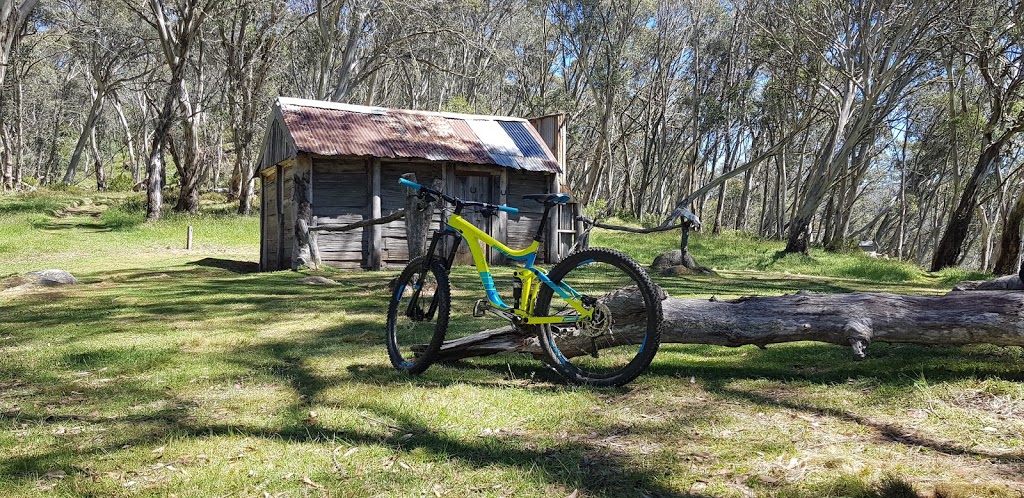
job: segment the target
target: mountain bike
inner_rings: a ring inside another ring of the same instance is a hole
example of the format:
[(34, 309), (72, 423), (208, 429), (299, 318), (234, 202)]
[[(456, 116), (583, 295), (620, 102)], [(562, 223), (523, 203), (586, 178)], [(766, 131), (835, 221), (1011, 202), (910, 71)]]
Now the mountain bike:
[[(636, 378), (650, 365), (660, 345), (660, 327), (663, 317), (659, 292), (642, 266), (621, 251), (605, 248), (592, 248), (574, 251), (546, 272), (535, 265), (551, 209), (572, 199), (564, 193), (526, 195), (522, 197), (544, 204), (544, 213), (532, 243), (524, 249), (510, 249), (461, 216), (468, 209), (478, 210), (486, 219), (502, 213), (517, 214), (518, 208), (460, 199), (403, 178), (398, 181), (429, 202), (440, 200), (454, 208), (441, 229), (434, 232), (425, 255), (411, 260), (395, 281), (387, 316), (387, 348), (390, 360), (396, 369), (413, 374), (423, 373), (437, 359), (448, 330), (452, 299), (449, 274), (461, 243), (466, 241), (487, 298), (476, 301), (472, 314), (479, 318), (489, 313), (508, 321), (517, 333), (536, 338), (549, 366), (572, 383), (596, 386), (621, 386)], [(498, 293), (481, 243), (522, 266), (513, 271), (512, 304), (507, 304)], [(452, 241), (445, 254), (440, 254), (445, 238)]]

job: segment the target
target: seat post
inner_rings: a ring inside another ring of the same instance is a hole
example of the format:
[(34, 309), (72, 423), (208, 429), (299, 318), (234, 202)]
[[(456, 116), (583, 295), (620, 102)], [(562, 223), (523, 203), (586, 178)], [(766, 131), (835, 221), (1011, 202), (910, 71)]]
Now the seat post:
[(534, 238), (535, 241), (542, 243), (544, 243), (545, 239), (544, 235), (546, 226), (548, 219), (549, 213), (551, 209), (555, 204), (551, 202), (545, 202), (544, 204), (545, 208), (543, 214), (537, 233)]

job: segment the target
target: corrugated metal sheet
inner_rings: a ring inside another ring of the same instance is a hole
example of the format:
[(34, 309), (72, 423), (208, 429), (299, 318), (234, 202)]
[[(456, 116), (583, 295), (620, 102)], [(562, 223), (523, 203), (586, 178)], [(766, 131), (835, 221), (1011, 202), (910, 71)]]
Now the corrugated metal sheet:
[[(279, 116), (294, 146), (293, 151), (326, 156), (368, 156), (386, 158), (418, 158), (436, 161), (449, 161), (476, 164), (487, 164), (532, 171), (557, 172), (561, 170), (555, 158), (525, 120), (515, 118), (389, 109), (296, 99), (280, 98), (278, 102)], [(279, 154), (268, 153), (268, 149), (282, 149), (275, 144), (264, 143), (264, 161)], [(281, 143), (281, 137), (275, 137), (274, 143)]]
[(538, 158), (542, 158), (546, 156), (545, 151), (541, 148), (540, 143), (528, 129), (528, 124), (520, 122), (500, 122), (499, 124), (513, 141), (525, 157)]

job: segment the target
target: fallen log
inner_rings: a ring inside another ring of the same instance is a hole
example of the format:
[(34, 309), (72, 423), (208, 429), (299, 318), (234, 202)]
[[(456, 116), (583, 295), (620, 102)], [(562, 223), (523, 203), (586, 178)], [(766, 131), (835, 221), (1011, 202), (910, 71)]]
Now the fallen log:
[[(662, 342), (730, 346), (755, 345), (762, 348), (769, 344), (799, 341), (815, 341), (850, 346), (856, 359), (864, 358), (869, 344), (875, 342), (945, 345), (987, 344), (1024, 346), (1024, 291), (980, 291), (954, 292), (941, 296), (920, 296), (877, 293), (811, 294), (802, 292), (792, 295), (744, 298), (732, 300), (668, 298), (663, 301)], [(444, 343), (441, 352), (441, 361), (506, 352), (519, 352), (542, 356), (536, 337), (517, 332), (511, 326), (488, 330)], [(630, 320), (638, 316), (640, 301), (621, 295), (608, 301), (619, 340), (629, 335)]]

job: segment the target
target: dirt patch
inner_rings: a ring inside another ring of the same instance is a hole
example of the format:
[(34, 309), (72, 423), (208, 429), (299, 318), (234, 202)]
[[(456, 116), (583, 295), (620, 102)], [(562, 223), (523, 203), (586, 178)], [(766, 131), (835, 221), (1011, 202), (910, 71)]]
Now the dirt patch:
[(1010, 418), (1018, 419), (1024, 416), (1024, 400), (1008, 394), (995, 394), (977, 390), (964, 390), (947, 401), (957, 407), (978, 410), (991, 414), (1003, 419)]
[(29, 280), (24, 277), (20, 276), (13, 276), (0, 280), (0, 291), (8, 291), (25, 285), (29, 283)]

